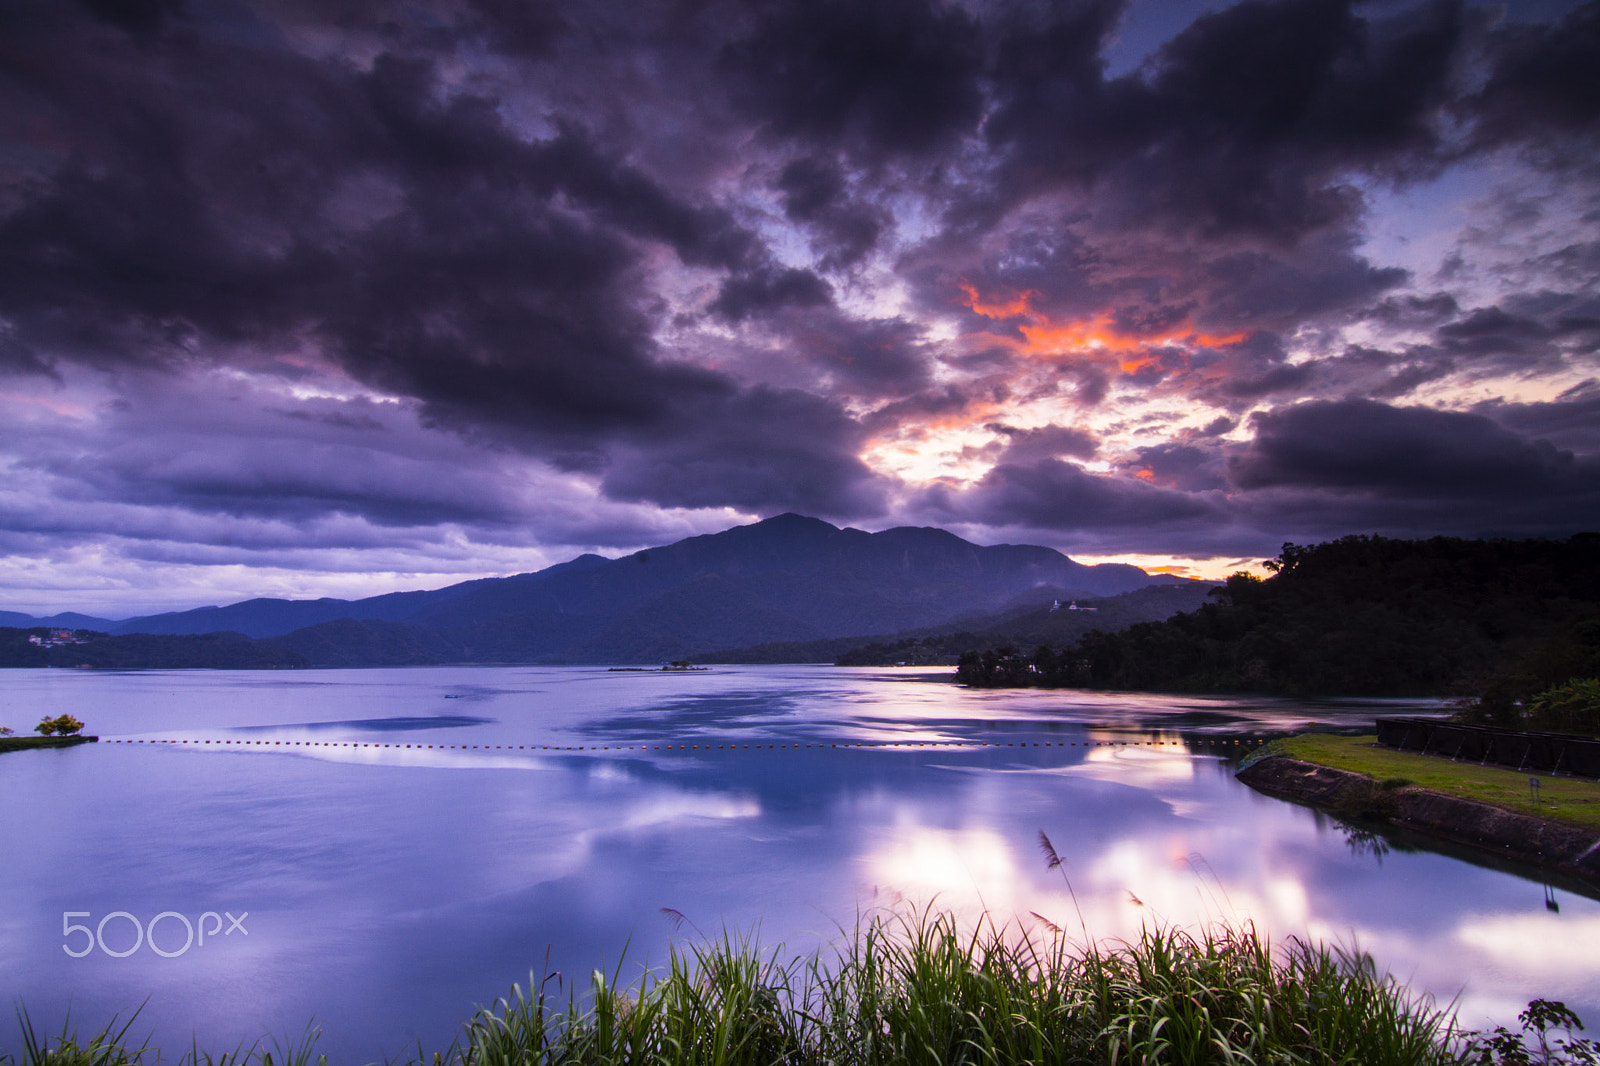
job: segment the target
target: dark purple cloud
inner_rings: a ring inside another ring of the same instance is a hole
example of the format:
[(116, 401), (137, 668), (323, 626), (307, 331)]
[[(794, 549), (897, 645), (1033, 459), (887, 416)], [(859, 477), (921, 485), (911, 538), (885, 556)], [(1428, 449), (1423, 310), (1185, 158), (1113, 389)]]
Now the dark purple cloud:
[(755, 270), (730, 277), (724, 282), (710, 309), (725, 318), (736, 322), (753, 315), (766, 315), (785, 307), (812, 307), (829, 305), (832, 301), (831, 289), (827, 282), (811, 271), (793, 268), (775, 268), (764, 266)]
[(1135, 476), (1145, 476), (1153, 483), (1193, 492), (1205, 492), (1227, 488), (1227, 483), (1221, 449), (1202, 439), (1198, 442), (1170, 441), (1136, 450), (1128, 464)]
[(820, 265), (827, 270), (852, 266), (873, 250), (879, 238), (892, 225), (892, 213), (879, 205), (849, 199), (844, 169), (836, 162), (814, 156), (803, 156), (785, 164), (775, 183), (781, 194), (785, 214), (789, 219), (806, 227), (811, 236), (813, 246), (821, 253)]
[[(1477, 136), (1492, 142), (1525, 142), (1531, 138), (1554, 151), (1555, 159), (1569, 158), (1566, 153), (1580, 146), (1570, 142), (1575, 135), (1591, 142), (1600, 118), (1600, 76), (1593, 61), (1600, 48), (1600, 4), (1588, 3), (1580, 5), (1553, 24), (1511, 23), (1494, 34), (1490, 47), (1490, 76), (1469, 104), (1478, 115)], [(1543, 138), (1568, 142), (1555, 145)]]
[(0, 461), (15, 477), (0, 534), (37, 555), (52, 529), (73, 543), (138, 543), (144, 555), (286, 550), (298, 526), (306, 551), (439, 544), (601, 546), (791, 509), (859, 522), (948, 521), (981, 538), (1043, 537), (1066, 549), (1247, 552), (1311, 531), (1565, 532), (1594, 520), (1594, 381), (1600, 379), (1598, 3), (1517, 19), (1457, 1), (1242, 0), (1178, 25), (1129, 63), (1135, 28), (1120, 0), (584, 2), (303, 3), (23, 3), (0, 8)]
[(1149, 78), (1134, 74), (1106, 81), (1098, 55), (1101, 40), (1115, 26), (1117, 5), (1092, 3), (1062, 5), (1041, 25), (1020, 23), (1002, 43), (1000, 106), (985, 128), (991, 144), (1007, 152), (1013, 180), (1021, 190), (1058, 182), (1095, 186), (1130, 223), (1162, 225), (1205, 236), (1242, 235), (1279, 247), (1351, 221), (1360, 208), (1360, 197), (1338, 177), (1349, 168), (1396, 172), (1429, 167), (1441, 144), (1436, 122), (1449, 98), (1449, 79), (1464, 27), (1460, 5), (1432, 4), (1387, 19), (1363, 18), (1347, 0), (1248, 1), (1201, 17), (1160, 49)]
[(779, 0), (743, 6), (749, 28), (723, 47), (718, 57), (737, 107), (774, 137), (798, 139), (871, 160), (902, 153), (915, 155), (934, 151), (973, 129), (983, 112), (979, 83), (984, 53), (978, 23), (963, 7), (934, 0), (889, 0), (868, 4), (831, 0)]
[(1475, 411), (1516, 432), (1551, 442), (1555, 446), (1589, 456), (1600, 454), (1600, 381), (1592, 379), (1550, 401), (1526, 403), (1491, 400), (1477, 405)]
[(1146, 543), (1164, 542), (1172, 532), (1182, 533), (1226, 522), (1226, 515), (1214, 499), (1143, 483), (1136, 479), (1120, 480), (1097, 476), (1073, 464), (1056, 459), (1043, 459), (1024, 465), (1002, 463), (992, 468), (974, 487), (958, 495), (937, 494), (932, 503), (949, 517), (945, 520), (1087, 534), (1142, 528)]
[(692, 427), (623, 451), (602, 480), (602, 488), (612, 498), (691, 508), (734, 506), (746, 511), (767, 512), (793, 505), (815, 515), (872, 515), (882, 511), (884, 488), (856, 455), (865, 436), (859, 427), (830, 404), (806, 393), (758, 388), (716, 406), (708, 406)]
[(1240, 520), (1258, 528), (1301, 529), (1304, 535), (1331, 537), (1339, 527), (1397, 534), (1446, 533), (1470, 536), (1527, 536), (1590, 527), (1600, 508), (1600, 459), (1561, 448), (1544, 438), (1521, 433), (1483, 415), (1415, 407), (1395, 407), (1368, 401), (1317, 402), (1299, 404), (1254, 418), (1255, 439), (1228, 458), (1228, 475), (1238, 494), (1233, 504)]
[(1230, 457), (1229, 472), (1234, 485), (1246, 490), (1285, 486), (1400, 495), (1467, 496), (1489, 499), (1548, 494), (1568, 486), (1577, 487), (1596, 472), (1546, 441), (1528, 439), (1479, 414), (1395, 407), (1369, 401), (1309, 402), (1253, 416), (1255, 438), (1246, 449)]
[[(1363, 400), (1306, 402), (1252, 416), (1250, 441), (1225, 446), (1204, 435), (1136, 450), (1123, 466), (1131, 476), (1110, 478), (1053, 457), (1012, 463), (1009, 453), (975, 484), (963, 490), (936, 489), (922, 503), (926, 513), (946, 522), (1013, 526), (1042, 536), (1054, 533), (1099, 551), (1196, 552), (1245, 555), (1268, 553), (1284, 538), (1319, 539), (1354, 531), (1399, 535), (1530, 536), (1562, 528), (1585, 529), (1600, 512), (1600, 468), (1591, 427), (1595, 399), (1592, 388), (1559, 403), (1485, 406), (1483, 414), (1395, 406)], [(1563, 434), (1585, 449), (1580, 454), (1552, 443), (1543, 433)]]
[(1093, 459), (1098, 451), (1098, 442), (1093, 434), (1081, 428), (1051, 425), (1027, 429), (1020, 429), (1002, 424), (995, 424), (989, 427), (999, 434), (1006, 442), (1000, 456), (1000, 462), (1015, 464), (1070, 456), (1081, 459)]

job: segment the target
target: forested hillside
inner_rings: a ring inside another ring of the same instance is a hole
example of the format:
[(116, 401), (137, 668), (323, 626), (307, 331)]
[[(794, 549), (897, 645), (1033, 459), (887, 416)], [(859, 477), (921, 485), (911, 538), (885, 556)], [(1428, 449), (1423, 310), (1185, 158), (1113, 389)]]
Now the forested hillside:
[(1428, 695), (1479, 697), (1491, 703), (1524, 698), (1572, 678), (1600, 674), (1600, 534), (1583, 534), (1564, 540), (1473, 540), (1442, 538), (1414, 541), (1355, 535), (1315, 546), (1285, 545), (1267, 580), (1237, 574), (1213, 593), (1213, 602), (1161, 622), (1140, 623), (1118, 633), (1094, 632), (1069, 645), (973, 651), (962, 657), (957, 680), (970, 685), (1033, 685), (1206, 692), (1239, 691), (1387, 696)]
[(46, 627), (14, 628), (0, 628), (0, 668), (31, 667), (86, 667), (110, 669), (154, 668), (159, 669), (195, 668), (236, 669), (301, 668), (311, 666), (310, 661), (296, 652), (230, 632), (189, 635), (158, 635), (146, 634), (114, 635), (82, 629), (66, 633)]
[(1078, 601), (1053, 599), (1051, 595), (1021, 597), (1025, 604), (994, 613), (976, 613), (954, 623), (878, 635), (858, 635), (814, 641), (766, 643), (694, 655), (690, 661), (703, 664), (833, 663), (844, 666), (954, 666), (963, 652), (1012, 644), (1031, 646), (1044, 642), (1062, 643), (1082, 636), (1094, 628), (1116, 630), (1138, 621), (1158, 620), (1202, 604), (1211, 586), (1196, 580), (1175, 584), (1157, 585), (1111, 597), (1084, 597)]

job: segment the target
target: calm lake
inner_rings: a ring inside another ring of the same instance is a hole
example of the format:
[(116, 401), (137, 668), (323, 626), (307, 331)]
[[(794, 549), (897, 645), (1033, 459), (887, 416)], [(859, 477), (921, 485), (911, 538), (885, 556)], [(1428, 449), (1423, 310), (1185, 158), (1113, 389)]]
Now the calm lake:
[[(672, 941), (731, 928), (804, 953), (853, 925), (858, 912), (906, 901), (1032, 922), (1031, 911), (1074, 930), (1081, 921), (1059, 871), (1046, 870), (1037, 839), (1042, 829), (1062, 855), (1088, 931), (1099, 938), (1136, 936), (1142, 923), (1252, 922), (1278, 939), (1297, 934), (1359, 947), (1410, 985), (1457, 1004), (1464, 1023), (1510, 1022), (1531, 997), (1563, 999), (1590, 1023), (1600, 1023), (1600, 903), (1528, 877), (1356, 835), (1311, 811), (1254, 794), (1231, 777), (1250, 740), (1322, 723), (1354, 726), (1420, 705), (964, 690), (914, 670), (752, 666), (682, 674), (578, 668), (431, 668), (283, 673), (0, 671), (0, 723), (24, 734), (43, 715), (75, 714), (108, 744), (0, 755), (0, 988), (54, 1032), (68, 1008), (82, 1031), (144, 1005), (134, 1029), (176, 1057), (194, 1042), (217, 1053), (265, 1037), (297, 1038), (314, 1020), (332, 1062), (371, 1062), (445, 1047), (472, 1011), (547, 968), (586, 988), (592, 969), (620, 967), (624, 979), (664, 960)], [(0, 1018), (0, 1051), (19, 1051), (16, 1023)]]

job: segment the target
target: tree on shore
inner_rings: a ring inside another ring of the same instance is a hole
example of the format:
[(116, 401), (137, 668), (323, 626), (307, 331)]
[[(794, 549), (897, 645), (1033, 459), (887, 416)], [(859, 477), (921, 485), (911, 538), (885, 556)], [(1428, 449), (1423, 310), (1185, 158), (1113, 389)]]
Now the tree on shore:
[(69, 714), (63, 714), (55, 718), (44, 717), (34, 729), (42, 736), (70, 736), (78, 734), (83, 728), (84, 723)]

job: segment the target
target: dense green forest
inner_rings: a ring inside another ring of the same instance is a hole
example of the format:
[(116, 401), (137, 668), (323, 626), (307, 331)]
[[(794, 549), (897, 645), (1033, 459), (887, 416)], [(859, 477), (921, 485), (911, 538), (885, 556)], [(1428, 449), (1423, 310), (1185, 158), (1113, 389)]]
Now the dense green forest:
[(1266, 580), (1240, 573), (1212, 593), (1213, 602), (1163, 621), (1137, 624), (1117, 633), (1095, 631), (1066, 646), (1039, 645), (1030, 655), (1015, 645), (962, 655), (956, 680), (974, 686), (1086, 687), (1134, 690), (1393, 696), (1455, 696), (1476, 700), (1488, 718), (1570, 679), (1600, 675), (1600, 534), (1585, 533), (1563, 540), (1401, 540), (1356, 535), (1313, 546), (1285, 545)]
[(298, 668), (311, 665), (302, 654), (236, 633), (224, 632), (193, 635), (109, 634), (82, 629), (70, 631), (65, 639), (60, 639), (61, 630), (42, 627), (24, 629), (0, 627), (0, 667), (87, 667), (109, 669), (160, 668), (200, 668), (233, 669)]

